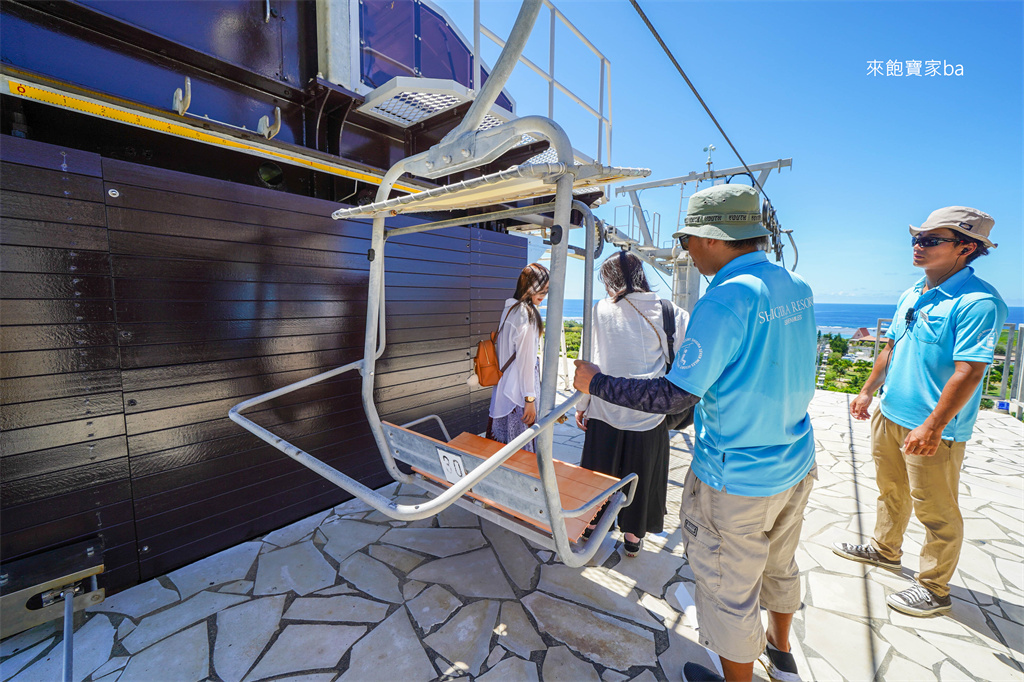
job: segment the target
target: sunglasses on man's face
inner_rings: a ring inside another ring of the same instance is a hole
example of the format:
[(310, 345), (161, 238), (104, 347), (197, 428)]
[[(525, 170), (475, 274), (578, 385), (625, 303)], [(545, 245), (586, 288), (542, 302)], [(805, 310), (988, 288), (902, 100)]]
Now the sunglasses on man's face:
[(930, 248), (936, 246), (941, 243), (948, 242), (960, 242), (960, 239), (952, 238), (945, 238), (930, 236), (912, 236), (912, 246), (920, 246), (924, 248)]
[(680, 245), (681, 249), (688, 252), (688, 247), (690, 235), (683, 235), (678, 238)]

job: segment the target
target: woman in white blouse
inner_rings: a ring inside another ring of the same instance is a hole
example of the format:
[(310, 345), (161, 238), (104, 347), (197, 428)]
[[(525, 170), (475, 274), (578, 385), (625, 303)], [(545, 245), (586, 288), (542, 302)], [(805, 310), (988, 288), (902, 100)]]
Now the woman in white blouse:
[[(646, 413), (614, 405), (592, 396), (586, 396), (577, 406), (576, 419), (578, 427), (586, 431), (581, 467), (620, 477), (633, 473), (638, 475), (638, 487), (632, 504), (621, 511), (618, 520), (627, 556), (634, 557), (639, 553), (646, 532), (662, 533), (666, 502), (669, 455), (669, 435), (664, 415)], [(638, 378), (656, 378), (666, 374), (669, 353), (661, 300), (651, 290), (639, 258), (630, 252), (622, 251), (607, 258), (601, 267), (599, 277), (609, 296), (595, 304), (592, 320), (593, 361), (600, 366), (602, 372), (611, 376)], [(675, 347), (683, 339), (689, 316), (686, 311), (672, 304), (675, 320)], [(593, 525), (583, 534), (588, 538)]]
[[(504, 366), (515, 353), (514, 361), (504, 370), (502, 377), (492, 393), (489, 414), (490, 418), (489, 437), (506, 444), (535, 423), (540, 384), (538, 353), (540, 336), (543, 331), (543, 322), (538, 308), (548, 293), (549, 270), (540, 264), (532, 263), (521, 271), (513, 298), (506, 299), (497, 336), (496, 347), (499, 365)], [(522, 449), (535, 452), (532, 441)]]

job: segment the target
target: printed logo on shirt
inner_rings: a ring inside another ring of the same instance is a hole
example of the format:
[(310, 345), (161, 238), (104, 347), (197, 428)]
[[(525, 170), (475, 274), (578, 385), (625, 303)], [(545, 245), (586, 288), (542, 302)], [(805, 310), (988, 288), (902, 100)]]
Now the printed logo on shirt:
[(989, 329), (979, 333), (977, 337), (977, 343), (986, 350), (994, 350), (996, 343), (996, 336), (995, 329)]
[(674, 367), (685, 370), (693, 367), (701, 360), (703, 352), (700, 343), (695, 339), (685, 339), (676, 356)]
[[(758, 312), (758, 322), (762, 324), (772, 321), (779, 318), (789, 318), (800, 312), (809, 308), (813, 308), (813, 296), (794, 300), (782, 305), (774, 307), (768, 310), (763, 310)], [(785, 325), (803, 318), (802, 316), (787, 320)]]

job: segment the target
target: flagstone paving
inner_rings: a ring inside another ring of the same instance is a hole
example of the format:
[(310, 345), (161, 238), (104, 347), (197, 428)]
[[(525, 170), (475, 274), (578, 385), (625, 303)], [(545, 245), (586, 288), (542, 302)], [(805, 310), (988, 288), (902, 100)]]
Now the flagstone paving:
[[(596, 565), (570, 570), (548, 552), (455, 506), (422, 522), (395, 524), (360, 501), (350, 501), (113, 596), (76, 617), (74, 680), (84, 682), (172, 682), (288, 680), (306, 682), (426, 681), (440, 679), (626, 682), (679, 681), (682, 664), (692, 660), (711, 666), (713, 661), (699, 644), (691, 595), (693, 576), (684, 556), (677, 513), (693, 441), (691, 430), (673, 437), (666, 532), (648, 538), (639, 559), (626, 559), (612, 540)], [(847, 561), (831, 553), (832, 541), (866, 542), (873, 527), (876, 496), (867, 422), (850, 422), (845, 394), (817, 392), (811, 408), (816, 440), (819, 479), (809, 501), (798, 555), (805, 603), (793, 621), (793, 650), (805, 680), (968, 680), (994, 682), (1024, 678), (1024, 427), (1006, 415), (982, 412), (966, 455), (960, 490), (967, 540), (952, 588), (953, 610), (949, 616), (919, 620), (887, 609), (884, 596), (905, 586), (917, 564), (924, 531), (914, 519), (908, 532), (901, 575)], [(60, 679), (61, 622), (55, 621), (0, 642), (0, 682), (29, 682)], [(569, 423), (556, 428), (557, 456), (578, 463), (584, 435)], [(419, 488), (394, 484), (385, 491), (406, 501), (423, 500)]]

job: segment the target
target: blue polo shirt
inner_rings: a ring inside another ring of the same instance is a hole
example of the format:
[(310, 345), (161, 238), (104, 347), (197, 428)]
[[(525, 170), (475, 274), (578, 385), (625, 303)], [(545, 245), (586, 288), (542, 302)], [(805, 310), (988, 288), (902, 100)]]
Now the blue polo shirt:
[(697, 302), (667, 380), (701, 399), (695, 409), (696, 444), (691, 468), (699, 479), (715, 489), (742, 496), (769, 496), (786, 490), (803, 480), (814, 464), (815, 446), (807, 407), (814, 393), (816, 334), (812, 290), (800, 277), (768, 261), (765, 252), (755, 252), (736, 257), (717, 273), (703, 297)]
[[(967, 266), (935, 288), (923, 293), (925, 277), (900, 297), (892, 325), (885, 336), (895, 341), (879, 407), (885, 417), (910, 430), (921, 425), (937, 405), (941, 392), (954, 373), (956, 361), (992, 363), (995, 347), (1008, 313), (1007, 308), (996, 289), (974, 275), (974, 269)], [(981, 381), (974, 394), (943, 430), (941, 439), (965, 442), (970, 438), (978, 413), (983, 387)], [(907, 323), (907, 313), (912, 310), (911, 323)]]

